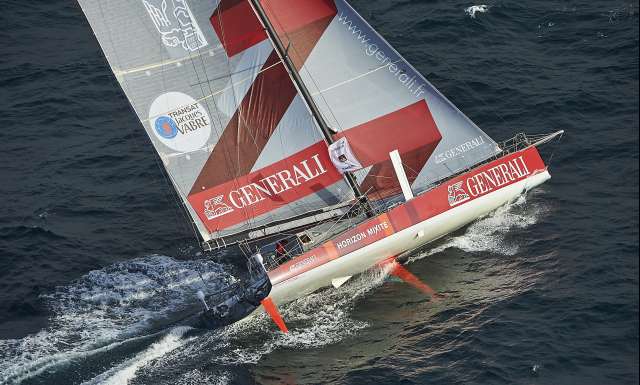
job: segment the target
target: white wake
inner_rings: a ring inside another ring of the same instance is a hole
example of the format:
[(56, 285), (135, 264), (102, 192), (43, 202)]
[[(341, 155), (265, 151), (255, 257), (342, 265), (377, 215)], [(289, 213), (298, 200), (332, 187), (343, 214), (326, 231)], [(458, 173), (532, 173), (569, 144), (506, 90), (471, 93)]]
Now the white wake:
[(115, 264), (100, 270), (93, 271), (70, 285), (58, 288), (55, 292), (44, 298), (54, 314), (45, 329), (21, 339), (0, 340), (0, 384), (16, 384), (54, 369), (77, 365), (86, 359), (143, 339), (151, 339), (163, 332), (164, 328), (184, 312), (198, 306), (195, 291), (205, 289), (201, 277), (210, 285), (209, 290), (215, 290), (215, 286), (223, 287), (233, 282), (234, 278), (224, 271), (224, 266), (206, 260), (178, 261), (166, 256), (150, 256)]
[(176, 349), (196, 337), (184, 338), (184, 334), (190, 330), (190, 327), (175, 327), (166, 334), (163, 338), (132, 358), (103, 373), (91, 380), (83, 383), (83, 385), (126, 385), (136, 376), (136, 372), (142, 367)]
[[(190, 329), (178, 326), (167, 331), (160, 321), (182, 311), (189, 305), (198, 305), (194, 293), (204, 287), (201, 279), (222, 286), (235, 281), (220, 265), (207, 260), (177, 261), (169, 257), (153, 256), (121, 263), (88, 274), (77, 282), (59, 289), (48, 297), (55, 312), (48, 328), (36, 334), (17, 340), (0, 340), (0, 383), (15, 384), (51, 370), (63, 370), (70, 365), (82, 365), (83, 360), (97, 355), (106, 354), (127, 344), (141, 346), (140, 350), (123, 358), (106, 371), (94, 373), (85, 384), (127, 384), (144, 368), (145, 373), (168, 370), (187, 360), (191, 362), (208, 362), (223, 367), (257, 363), (266, 355), (279, 348), (310, 349), (337, 343), (353, 336), (369, 326), (367, 322), (352, 318), (352, 310), (358, 300), (384, 283), (387, 276), (387, 271), (371, 271), (354, 278), (338, 289), (330, 289), (304, 297), (279, 309), (290, 328), (289, 334), (281, 334), (266, 315), (258, 315), (222, 329), (191, 337), (184, 336)], [(507, 233), (534, 225), (546, 211), (544, 206), (527, 204), (527, 196), (522, 196), (514, 202), (475, 222), (466, 228), (462, 234), (447, 237), (433, 247), (411, 257), (411, 263), (454, 247), (469, 252), (489, 251), (496, 254), (509, 256), (518, 252), (518, 243), (507, 241)], [(225, 384), (233, 382), (231, 375), (223, 370), (215, 375), (190, 368), (183, 373), (169, 373), (174, 385), (202, 383)], [(505, 276), (493, 288), (523, 285), (519, 277)], [(465, 282), (463, 286), (476, 288), (472, 291), (480, 296), (486, 277), (477, 277), (477, 282)], [(472, 292), (463, 295), (468, 299)]]
[(513, 231), (521, 230), (537, 223), (547, 210), (543, 205), (527, 205), (527, 195), (521, 195), (513, 202), (499, 208), (488, 215), (475, 221), (465, 229), (463, 234), (445, 237), (441, 244), (436, 242), (436, 246), (426, 248), (425, 250), (410, 257), (408, 261), (411, 263), (444, 251), (450, 248), (456, 248), (468, 252), (478, 252), (487, 251), (504, 255), (515, 255), (519, 249), (518, 242), (507, 242), (506, 237)]

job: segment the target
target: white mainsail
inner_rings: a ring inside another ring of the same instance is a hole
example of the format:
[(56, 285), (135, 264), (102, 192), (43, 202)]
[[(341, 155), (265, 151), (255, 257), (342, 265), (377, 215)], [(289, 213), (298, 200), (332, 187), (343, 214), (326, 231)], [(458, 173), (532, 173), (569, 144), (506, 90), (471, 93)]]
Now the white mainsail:
[(312, 117), (301, 99), (248, 3), (243, 1), (127, 0), (79, 0), (112, 69), (148, 134), (204, 240), (245, 232), (272, 222), (298, 216), (352, 199), (353, 194), (340, 174), (332, 168), (322, 136), (317, 130)]
[[(353, 199), (354, 192), (329, 159), (327, 145), (309, 108), (263, 27), (249, 0), (194, 1), (180, 0), (79, 0), (113, 71), (150, 138), (176, 188), (205, 241), (241, 234), (275, 223), (284, 228), (283, 223)], [(494, 155), (499, 150), (494, 142), (434, 88), (392, 48), (343, 0), (258, 0), (276, 31), (325, 121), (337, 132), (334, 139), (346, 137), (363, 169), (356, 172), (361, 189), (383, 197), (398, 191), (388, 153), (398, 148), (406, 165), (414, 172), (409, 176), (416, 190)]]

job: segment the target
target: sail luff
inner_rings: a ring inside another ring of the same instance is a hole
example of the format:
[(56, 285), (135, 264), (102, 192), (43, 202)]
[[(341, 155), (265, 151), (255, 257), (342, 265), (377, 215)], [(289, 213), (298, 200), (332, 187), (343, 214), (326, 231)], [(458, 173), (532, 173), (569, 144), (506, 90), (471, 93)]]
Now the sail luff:
[[(165, 167), (164, 171), (171, 186), (177, 194), (180, 204), (179, 210), (184, 210), (183, 213), (186, 212), (187, 216), (197, 232), (203, 242), (207, 242), (212, 239), (211, 235), (195, 213), (183, 194), (170, 169)], [(122, 70), (115, 66), (113, 59), (110, 59), (104, 46), (106, 42), (100, 39), (98, 35), (92, 26), (91, 30), (99, 44), (103, 49), (104, 57), (107, 64), (120, 84), (124, 94), (129, 104), (129, 108), (136, 114), (135, 101), (131, 98), (128, 85), (125, 77), (130, 71)], [(164, 61), (148, 67), (143, 70), (148, 71), (155, 68), (182, 62), (188, 57), (183, 58), (170, 61)], [(90, 11), (83, 5), (87, 1), (77, 0), (80, 7), (85, 14)], [(113, 41), (108, 39), (111, 51), (117, 52)], [(165, 162), (160, 153), (156, 153), (156, 159), (163, 163)], [(148, 131), (147, 136), (153, 144), (153, 140)], [(101, 14), (104, 12), (99, 4), (99, 9)], [(117, 54), (115, 60), (118, 61)], [(140, 121), (144, 124), (144, 119)]]

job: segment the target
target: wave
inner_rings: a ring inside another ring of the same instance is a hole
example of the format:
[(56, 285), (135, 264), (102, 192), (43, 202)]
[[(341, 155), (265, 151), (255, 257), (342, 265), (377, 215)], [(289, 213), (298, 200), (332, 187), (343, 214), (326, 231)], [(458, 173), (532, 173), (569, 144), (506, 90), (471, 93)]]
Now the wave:
[[(77, 371), (82, 372), (74, 383), (93, 384), (125, 384), (137, 377), (153, 376), (155, 382), (161, 377), (168, 384), (189, 384), (203, 382), (221, 384), (232, 382), (233, 376), (226, 368), (247, 364), (256, 364), (265, 356), (278, 349), (310, 349), (337, 343), (354, 336), (369, 326), (368, 322), (355, 319), (350, 315), (357, 301), (384, 283), (388, 275), (387, 270), (372, 270), (352, 279), (338, 289), (332, 288), (306, 296), (282, 307), (281, 312), (290, 329), (288, 334), (279, 333), (268, 316), (259, 314), (219, 330), (191, 333), (189, 327), (173, 327), (187, 309), (200, 308), (194, 293), (198, 290), (216, 290), (234, 282), (235, 278), (225, 271), (225, 266), (207, 260), (179, 261), (163, 256), (150, 256), (113, 265), (90, 273), (70, 285), (59, 288), (45, 298), (54, 312), (48, 328), (34, 335), (18, 340), (0, 340), (0, 383), (15, 384), (36, 376)], [(468, 252), (489, 252), (513, 256), (518, 250), (518, 243), (506, 241), (511, 229), (521, 229), (535, 224), (546, 211), (543, 206), (527, 204), (527, 196), (522, 196), (514, 202), (497, 210), (467, 227), (462, 234), (447, 237), (440, 243), (411, 257), (409, 264), (453, 247)], [(216, 374), (205, 373), (185, 363), (209, 363), (222, 369)], [(212, 282), (211, 287), (204, 287), (206, 282)], [(101, 361), (92, 367), (91, 361)]]
[(112, 368), (89, 381), (84, 382), (83, 385), (94, 385), (98, 384), (105, 385), (127, 385), (131, 379), (135, 377), (136, 373), (139, 369), (152, 361), (161, 357), (177, 348), (195, 338), (196, 337), (184, 338), (184, 335), (192, 328), (184, 327), (176, 327), (172, 329), (159, 341), (153, 344), (148, 348), (134, 357)]
[[(481, 252), (488, 251), (503, 255), (515, 255), (519, 249), (518, 243), (508, 241), (507, 236), (515, 229), (523, 229), (535, 224), (548, 211), (544, 205), (527, 205), (527, 195), (521, 195), (514, 201), (499, 208), (483, 218), (477, 220), (468, 226), (461, 235), (449, 235), (440, 243), (410, 257), (407, 262), (411, 263), (444, 251), (450, 248), (454, 248), (469, 252)], [(539, 192), (530, 192), (529, 195), (534, 194)]]
[(200, 290), (218, 290), (234, 282), (235, 278), (225, 271), (225, 266), (206, 260), (178, 261), (169, 257), (155, 255), (116, 264), (100, 270), (93, 271), (70, 285), (57, 288), (55, 292), (43, 297), (53, 314), (46, 329), (21, 339), (0, 340), (0, 383), (14, 384), (55, 369), (64, 369), (90, 357), (102, 355), (112, 350), (135, 345), (162, 334), (166, 327), (178, 321), (187, 313), (199, 310), (195, 291)]
[(255, 364), (264, 356), (279, 348), (291, 348), (300, 349), (321, 347), (341, 341), (354, 335), (369, 325), (365, 322), (353, 319), (350, 313), (357, 300), (384, 283), (388, 273), (387, 269), (376, 269), (365, 273), (349, 281), (338, 289), (332, 288), (320, 291), (299, 299), (282, 307), (280, 311), (289, 328), (289, 333), (285, 334), (277, 332), (272, 320), (264, 313), (253, 316), (220, 330), (211, 332), (184, 349), (178, 357), (170, 358), (174, 360), (182, 360), (188, 357), (194, 361), (207, 360), (224, 365)]
[(465, 9), (465, 13), (471, 17), (472, 18), (476, 18), (476, 13), (484, 13), (488, 12), (490, 7), (487, 5), (474, 5)]

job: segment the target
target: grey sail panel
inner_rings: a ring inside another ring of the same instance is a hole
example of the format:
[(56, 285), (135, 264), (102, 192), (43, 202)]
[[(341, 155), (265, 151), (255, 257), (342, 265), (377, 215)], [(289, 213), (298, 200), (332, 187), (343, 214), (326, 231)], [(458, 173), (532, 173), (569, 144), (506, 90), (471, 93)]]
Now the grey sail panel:
[[(306, 86), (310, 91), (324, 118), (338, 133), (336, 137), (346, 137), (364, 169), (356, 173), (364, 191), (371, 189), (383, 195), (388, 191), (397, 192), (399, 185), (387, 182), (395, 180), (388, 153), (396, 148), (400, 151), (414, 189), (421, 190), (434, 182), (489, 158), (500, 151), (496, 143), (447, 99), (394, 49), (344, 0), (310, 0), (300, 9), (301, 15), (292, 15), (295, 2), (276, 0), (260, 0), (267, 14), (293, 59), (300, 67), (300, 73)], [(294, 20), (309, 16), (313, 12), (317, 19), (328, 19), (329, 23), (319, 39), (300, 34), (290, 26)], [(314, 47), (308, 55), (302, 53), (310, 43)]]
[(251, 9), (246, 1), (124, 0), (79, 0), (80, 4), (116, 77), (160, 157), (173, 183), (204, 240), (230, 235), (323, 208), (353, 198), (340, 175), (331, 168), (324, 144), (307, 109), (303, 104)]

